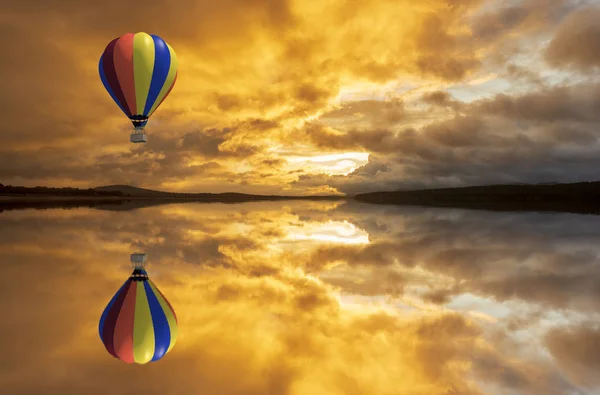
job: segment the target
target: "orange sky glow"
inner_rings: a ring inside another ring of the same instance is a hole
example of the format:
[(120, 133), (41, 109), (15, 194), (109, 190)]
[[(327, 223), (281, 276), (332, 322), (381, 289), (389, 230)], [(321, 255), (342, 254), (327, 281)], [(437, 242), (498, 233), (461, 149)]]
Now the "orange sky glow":
[[(125, 184), (174, 191), (310, 194), (346, 194), (386, 189), (510, 182), (588, 180), (596, 173), (599, 146), (592, 127), (599, 117), (593, 109), (600, 92), (593, 72), (600, 59), (588, 50), (598, 30), (596, 0), (523, 0), (507, 2), (475, 0), (440, 0), (298, 1), (292, 0), (156, 1), (149, 5), (142, 0), (84, 2), (72, 0), (25, 1), (5, 0), (0, 15), (0, 26), (7, 40), (2, 41), (2, 131), (0, 135), (0, 181), (6, 184), (90, 187), (109, 184)], [(98, 76), (97, 61), (109, 41), (128, 32), (140, 31), (160, 35), (174, 48), (180, 61), (178, 79), (169, 97), (149, 120), (147, 144), (133, 145), (128, 142), (130, 123), (105, 91)]]

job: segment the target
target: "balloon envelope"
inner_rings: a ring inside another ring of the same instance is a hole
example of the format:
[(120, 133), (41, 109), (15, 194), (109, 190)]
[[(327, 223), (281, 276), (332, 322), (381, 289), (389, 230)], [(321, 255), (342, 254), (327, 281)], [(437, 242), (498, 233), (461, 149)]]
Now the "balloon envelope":
[(178, 331), (176, 315), (171, 305), (149, 278), (144, 268), (136, 268), (130, 277), (117, 292), (105, 308), (99, 323), (99, 335), (105, 347), (110, 354), (124, 362), (143, 364), (160, 359), (175, 346)]
[(176, 81), (178, 69), (178, 61), (174, 51), (161, 37), (140, 32), (138, 33), (128, 33), (110, 42), (107, 46), (99, 61), (99, 72), (103, 85), (116, 103), (132, 122), (135, 128), (143, 128), (146, 124), (148, 119), (169, 94)]

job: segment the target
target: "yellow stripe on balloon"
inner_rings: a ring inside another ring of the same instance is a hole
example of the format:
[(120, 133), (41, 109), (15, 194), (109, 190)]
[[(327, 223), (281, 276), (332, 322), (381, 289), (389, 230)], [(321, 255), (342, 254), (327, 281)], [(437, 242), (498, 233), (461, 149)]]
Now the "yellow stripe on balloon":
[(133, 348), (134, 360), (136, 363), (143, 364), (149, 362), (153, 357), (155, 349), (155, 341), (154, 330), (150, 308), (144, 285), (139, 283), (136, 292), (136, 300), (134, 321), (133, 342)]
[(133, 53), (133, 60), (135, 83), (135, 89), (137, 113), (139, 115), (143, 114), (151, 82), (154, 69), (155, 53), (154, 41), (150, 35), (143, 32), (135, 34), (134, 38)]
[(168, 303), (162, 296), (155, 286), (151, 281), (148, 281), (153, 291), (156, 296), (167, 319), (170, 331), (170, 344), (166, 352), (169, 352), (173, 347), (175, 345), (178, 333), (178, 327), (177, 322), (173, 313)]
[(170, 66), (168, 74), (166, 79), (158, 95), (149, 112), (148, 117), (152, 114), (161, 103), (169, 91), (175, 80), (178, 68), (179, 63), (175, 52), (171, 46), (167, 44), (170, 54)]

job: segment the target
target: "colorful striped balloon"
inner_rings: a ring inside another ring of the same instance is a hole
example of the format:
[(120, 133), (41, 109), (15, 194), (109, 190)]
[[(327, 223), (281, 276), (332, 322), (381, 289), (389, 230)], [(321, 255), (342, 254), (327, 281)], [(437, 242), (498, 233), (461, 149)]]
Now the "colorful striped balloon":
[(167, 353), (172, 349), (175, 344), (178, 332), (177, 318), (173, 309), (169, 302), (148, 277), (147, 273), (143, 268), (137, 267), (130, 277), (113, 297), (106, 307), (100, 319), (99, 326), (99, 335), (105, 347), (110, 354), (127, 363), (134, 363), (143, 364), (161, 359)]
[(141, 32), (137, 33), (128, 33), (110, 42), (107, 46), (99, 61), (99, 74), (104, 86), (114, 101), (132, 122), (136, 130), (143, 129), (149, 118), (165, 99), (173, 88), (178, 75), (178, 62), (174, 49), (158, 36)]

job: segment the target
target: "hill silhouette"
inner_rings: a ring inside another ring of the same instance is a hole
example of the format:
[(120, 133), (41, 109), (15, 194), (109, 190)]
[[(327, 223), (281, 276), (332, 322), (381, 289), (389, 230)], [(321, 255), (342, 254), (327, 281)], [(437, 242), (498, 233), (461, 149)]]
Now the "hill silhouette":
[[(160, 191), (125, 185), (110, 185), (93, 188), (94, 190), (104, 193), (120, 193), (124, 196), (133, 197), (164, 198), (206, 199), (210, 199), (217, 198), (227, 200), (238, 200), (275, 199), (304, 198), (308, 198), (305, 196), (294, 196), (272, 195), (258, 195), (238, 193), (229, 192), (223, 193), (184, 193)], [(316, 196), (322, 198), (324, 196)]]
[(82, 206), (93, 207), (102, 206), (108, 208), (125, 210), (150, 206), (159, 204), (191, 202), (238, 203), (242, 202), (284, 200), (332, 200), (345, 199), (341, 196), (293, 196), (271, 195), (257, 195), (237, 193), (180, 193), (159, 191), (126, 185), (110, 185), (87, 189), (69, 188), (7, 186), (0, 184), (0, 208), (5, 209), (50, 208), (65, 208)]

